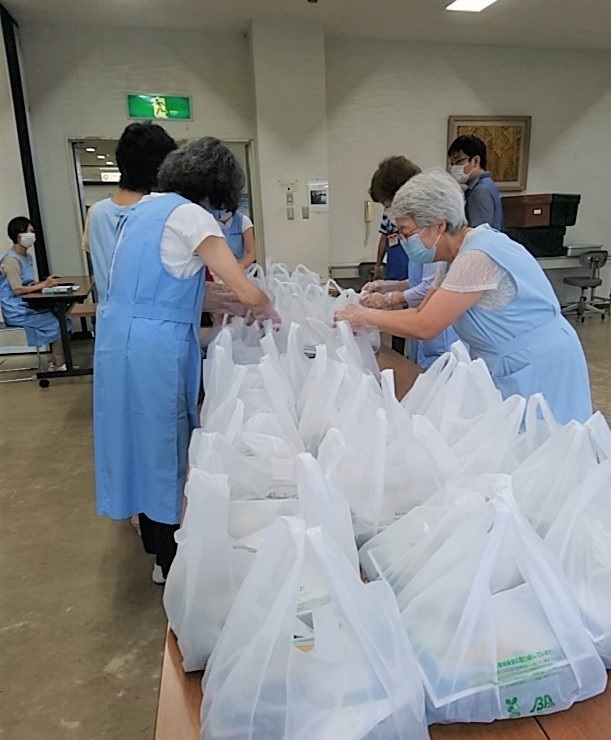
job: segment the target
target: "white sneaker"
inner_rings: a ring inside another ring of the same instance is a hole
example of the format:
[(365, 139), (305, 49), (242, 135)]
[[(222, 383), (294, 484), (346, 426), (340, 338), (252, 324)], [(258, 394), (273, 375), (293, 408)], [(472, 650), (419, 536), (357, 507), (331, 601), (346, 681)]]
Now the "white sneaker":
[(161, 585), (165, 584), (166, 580), (163, 574), (161, 566), (155, 563), (152, 573), (152, 579), (155, 584)]

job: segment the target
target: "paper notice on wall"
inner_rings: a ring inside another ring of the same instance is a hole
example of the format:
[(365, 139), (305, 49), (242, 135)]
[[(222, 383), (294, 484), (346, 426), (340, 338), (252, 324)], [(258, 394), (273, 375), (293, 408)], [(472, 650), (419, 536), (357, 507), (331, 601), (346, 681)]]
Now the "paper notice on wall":
[(315, 212), (328, 211), (329, 207), (329, 185), (328, 181), (318, 180), (308, 181), (308, 204), (311, 211)]

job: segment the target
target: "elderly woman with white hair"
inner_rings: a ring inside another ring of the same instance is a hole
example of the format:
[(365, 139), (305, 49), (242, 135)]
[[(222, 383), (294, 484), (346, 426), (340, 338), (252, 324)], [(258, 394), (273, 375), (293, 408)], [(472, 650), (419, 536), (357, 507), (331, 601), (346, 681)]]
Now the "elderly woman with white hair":
[(190, 432), (197, 423), (197, 407), (201, 370), (201, 357), (198, 333), (205, 291), (205, 269), (207, 265), (257, 318), (276, 318), (269, 297), (246, 278), (213, 216), (201, 206), (210, 203), (216, 207), (237, 200), (246, 180), (242, 169), (232, 152), (220, 140), (205, 136), (170, 153), (158, 173), (159, 192), (144, 196), (125, 216), (110, 268), (107, 298), (98, 314), (94, 366), (94, 435), (97, 512), (117, 520), (139, 515), (144, 550), (156, 556), (152, 580), (163, 583), (177, 548), (173, 536), (180, 523)]
[(584, 421), (592, 412), (588, 371), (582, 347), (575, 331), (561, 314), (559, 303), (547, 278), (534, 258), (524, 247), (486, 225), (473, 228), (467, 227), (462, 190), (445, 172), (432, 171), (414, 177), (397, 192), (391, 208), (410, 259), (424, 264), (436, 261), (449, 263), (441, 267), (432, 289), (418, 309), (389, 311), (349, 305), (336, 314), (336, 320), (347, 320), (355, 328), (375, 328), (395, 335), (428, 340), (450, 325), (469, 347), (472, 358), (483, 358), (503, 398), (516, 393), (527, 397), (538, 392), (543, 393), (558, 420), (563, 423), (573, 419)]

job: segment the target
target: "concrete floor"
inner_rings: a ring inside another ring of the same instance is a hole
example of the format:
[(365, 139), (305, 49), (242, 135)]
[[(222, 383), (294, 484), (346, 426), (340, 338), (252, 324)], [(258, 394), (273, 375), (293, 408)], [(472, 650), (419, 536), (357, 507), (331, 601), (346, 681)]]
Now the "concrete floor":
[[(1, 486), (0, 561), (3, 567), (0, 594), (0, 739), (5, 740), (152, 740), (166, 623), (161, 603), (162, 590), (149, 580), (152, 564), (129, 525), (98, 518), (94, 511), (91, 415), (91, 378), (54, 381), (49, 389), (41, 390), (35, 382), (0, 385), (0, 444)], [(611, 382), (607, 373), (611, 355), (611, 321), (590, 320), (579, 328), (589, 360), (595, 408), (599, 408), (611, 420)]]

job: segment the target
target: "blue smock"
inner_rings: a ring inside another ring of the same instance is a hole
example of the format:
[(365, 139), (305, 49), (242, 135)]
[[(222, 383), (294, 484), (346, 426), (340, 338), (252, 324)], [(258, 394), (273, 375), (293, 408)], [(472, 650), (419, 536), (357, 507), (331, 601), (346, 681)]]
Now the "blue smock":
[[(40, 347), (55, 341), (61, 337), (58, 320), (51, 311), (37, 311), (33, 309), (24, 301), (22, 297), (14, 293), (6, 276), (0, 272), (0, 302), (5, 322), (7, 326), (19, 327), (25, 330), (28, 346), (33, 347)], [(7, 257), (13, 257), (19, 262), (22, 285), (26, 286), (36, 282), (33, 260), (30, 254), (23, 256), (11, 249), (0, 260), (1, 265)]]
[(161, 257), (161, 240), (165, 223), (175, 207), (190, 202), (173, 193), (134, 206), (125, 220), (121, 238), (114, 255), (106, 303), (99, 309), (94, 360), (94, 439), (97, 512), (115, 519), (123, 519), (142, 512), (157, 523), (176, 524), (180, 522), (190, 432), (197, 423), (197, 405), (200, 385), (201, 361), (198, 333), (205, 287), (203, 268), (194, 276), (182, 279), (172, 276), (164, 267)]
[(120, 206), (114, 203), (112, 199), (108, 198), (94, 204), (91, 208), (89, 214), (89, 250), (92, 262), (95, 279), (95, 284), (99, 305), (106, 300), (109, 274), (111, 264), (119, 232), (122, 223), (133, 206)]
[(592, 408), (587, 365), (580, 341), (575, 331), (561, 314), (559, 303), (550, 283), (533, 256), (521, 245), (489, 227), (483, 227), (478, 233), (474, 233), (461, 248), (459, 254), (478, 250), (483, 252), (508, 272), (515, 284), (517, 291), (515, 298), (498, 309), (483, 309), (475, 305), (454, 322), (455, 331), (469, 347), (472, 358), (484, 358), (495, 384), (505, 398), (513, 394), (519, 394), (526, 397), (539, 392), (545, 396), (558, 422), (565, 423), (572, 419), (583, 422), (592, 414)]
[[(408, 351), (409, 359), (423, 369), (427, 369), (443, 354), (448, 351), (453, 343), (460, 340), (458, 336), (451, 325), (429, 340), (419, 340), (413, 339), (409, 340)], [(409, 290), (405, 292), (407, 296), (423, 282), (423, 271), (426, 265), (410, 260), (408, 270)], [(409, 307), (415, 307), (420, 304), (426, 295), (425, 292), (417, 303), (408, 300)]]
[(223, 233), (223, 235), (236, 259), (239, 260), (243, 258), (245, 253), (245, 249), (243, 233), (243, 215), (237, 210), (226, 226), (222, 222), (217, 221)]

